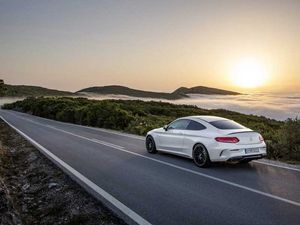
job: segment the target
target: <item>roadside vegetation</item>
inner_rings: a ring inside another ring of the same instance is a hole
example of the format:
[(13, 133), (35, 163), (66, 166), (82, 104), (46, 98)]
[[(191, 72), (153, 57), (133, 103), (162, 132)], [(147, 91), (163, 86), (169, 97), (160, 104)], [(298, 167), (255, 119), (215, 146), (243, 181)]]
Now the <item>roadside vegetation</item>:
[(3, 108), (29, 113), (38, 116), (55, 120), (90, 126), (119, 130), (140, 135), (144, 135), (150, 130), (164, 125), (179, 117), (195, 115), (210, 115), (219, 116), (234, 120), (252, 129), (261, 133), (264, 137), (268, 145), (268, 158), (287, 161), (291, 162), (300, 161), (300, 119), (290, 119), (284, 122), (266, 118), (261, 116), (247, 115), (222, 109), (208, 110), (189, 105), (178, 105), (154, 101), (148, 102), (137, 100), (89, 100), (84, 98), (54, 97), (40, 97), (36, 98), (32, 97), (24, 100), (9, 104), (4, 105)]

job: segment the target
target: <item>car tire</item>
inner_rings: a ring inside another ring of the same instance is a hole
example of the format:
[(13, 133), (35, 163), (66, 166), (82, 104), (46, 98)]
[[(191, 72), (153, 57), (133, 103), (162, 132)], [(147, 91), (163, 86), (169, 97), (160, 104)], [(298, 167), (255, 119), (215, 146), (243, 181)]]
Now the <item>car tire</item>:
[(211, 163), (208, 151), (207, 150), (204, 145), (200, 144), (196, 144), (193, 149), (193, 158), (194, 162), (198, 167), (205, 168), (209, 167), (211, 164)]
[(149, 153), (153, 154), (157, 153), (156, 145), (154, 140), (152, 136), (147, 136), (146, 139), (146, 148)]

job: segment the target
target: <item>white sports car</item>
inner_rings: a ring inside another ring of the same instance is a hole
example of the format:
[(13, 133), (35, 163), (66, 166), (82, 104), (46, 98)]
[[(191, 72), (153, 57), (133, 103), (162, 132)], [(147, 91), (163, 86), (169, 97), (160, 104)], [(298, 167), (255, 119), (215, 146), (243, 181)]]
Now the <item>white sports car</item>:
[(266, 156), (266, 145), (262, 136), (258, 133), (235, 122), (221, 117), (209, 116), (192, 116), (188, 117), (180, 118), (161, 128), (155, 129), (148, 132), (146, 138), (146, 148), (149, 153), (156, 153), (157, 151), (161, 151), (186, 157), (192, 158), (197, 166), (202, 167), (208, 167), (213, 162), (229, 161), (246, 162)]

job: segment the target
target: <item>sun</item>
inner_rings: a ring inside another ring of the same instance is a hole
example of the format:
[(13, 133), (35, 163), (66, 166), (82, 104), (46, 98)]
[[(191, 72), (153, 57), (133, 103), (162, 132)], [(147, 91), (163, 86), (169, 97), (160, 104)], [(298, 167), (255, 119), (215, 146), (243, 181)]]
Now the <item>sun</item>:
[(255, 88), (265, 84), (268, 78), (268, 73), (265, 66), (262, 63), (255, 59), (251, 58), (246, 58), (239, 61), (238, 61), (232, 69), (230, 75), (233, 83), (238, 86), (244, 88)]

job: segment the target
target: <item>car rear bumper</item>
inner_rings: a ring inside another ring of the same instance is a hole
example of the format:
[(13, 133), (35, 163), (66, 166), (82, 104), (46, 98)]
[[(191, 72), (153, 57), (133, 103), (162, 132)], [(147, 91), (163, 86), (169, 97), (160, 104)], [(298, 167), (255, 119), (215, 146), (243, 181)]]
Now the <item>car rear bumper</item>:
[[(209, 152), (211, 160), (212, 161), (239, 161), (257, 159), (265, 157), (267, 154), (266, 144), (262, 143), (260, 144), (254, 145), (248, 146), (250, 145), (239, 146), (236, 149), (237, 145), (232, 145), (232, 148), (215, 148), (210, 151)], [(250, 149), (254, 149), (257, 151), (253, 152), (247, 152), (245, 151)]]
[(266, 157), (266, 154), (255, 154), (257, 155), (252, 155), (236, 156), (232, 157), (226, 160), (229, 162), (238, 162), (236, 161), (240, 162), (249, 160), (260, 159)]

